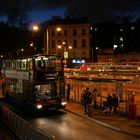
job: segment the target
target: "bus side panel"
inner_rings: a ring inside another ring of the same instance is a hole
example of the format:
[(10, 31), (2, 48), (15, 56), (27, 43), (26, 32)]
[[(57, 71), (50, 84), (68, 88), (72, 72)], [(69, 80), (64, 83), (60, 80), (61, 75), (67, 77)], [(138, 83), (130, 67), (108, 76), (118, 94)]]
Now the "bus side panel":
[(25, 80), (23, 82), (23, 94), (25, 98), (28, 98), (29, 97), (29, 93), (30, 89), (29, 90), (30, 86), (30, 82)]

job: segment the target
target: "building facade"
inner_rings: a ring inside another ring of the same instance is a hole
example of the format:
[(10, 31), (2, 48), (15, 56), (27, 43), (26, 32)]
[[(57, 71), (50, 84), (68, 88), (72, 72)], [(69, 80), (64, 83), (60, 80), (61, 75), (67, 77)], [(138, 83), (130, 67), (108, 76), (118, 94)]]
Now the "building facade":
[(52, 18), (47, 24), (47, 28), (46, 42), (47, 42), (45, 47), (44, 47), (46, 51), (44, 52), (47, 53), (48, 51), (48, 54), (53, 55), (58, 55), (66, 58), (68, 62), (69, 61), (78, 60), (79, 63), (80, 61), (81, 60), (90, 61), (91, 55), (91, 51), (90, 34), (90, 24), (86, 18), (74, 19), (64, 18), (66, 19), (56, 18)]
[[(45, 30), (46, 30), (45, 45), (44, 47), (46, 51), (44, 51), (45, 54), (58, 55), (64, 57), (69, 61), (78, 63), (83, 62), (121, 62), (125, 61), (130, 62), (135, 62), (140, 61), (139, 58), (140, 51), (139, 47), (140, 31), (139, 21), (137, 21), (133, 23), (127, 23), (117, 24), (113, 22), (105, 23), (90, 23), (87, 18), (78, 18), (74, 19), (70, 18), (65, 18), (63, 19), (59, 17), (54, 17), (49, 21), (47, 22)], [(93, 61), (95, 57), (98, 61)], [(92, 31), (90, 30), (91, 28), (92, 26)], [(65, 54), (64, 56), (64, 52), (66, 52)]]

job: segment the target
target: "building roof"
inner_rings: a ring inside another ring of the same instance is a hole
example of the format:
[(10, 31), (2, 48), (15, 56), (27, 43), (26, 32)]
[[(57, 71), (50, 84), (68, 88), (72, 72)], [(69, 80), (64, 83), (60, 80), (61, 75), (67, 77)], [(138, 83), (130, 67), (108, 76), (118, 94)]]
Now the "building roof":
[(90, 22), (89, 21), (86, 17), (78, 18), (71, 18), (67, 17), (67, 18), (56, 17), (52, 17), (51, 21), (50, 19), (47, 24), (51, 25), (62, 24), (89, 24)]

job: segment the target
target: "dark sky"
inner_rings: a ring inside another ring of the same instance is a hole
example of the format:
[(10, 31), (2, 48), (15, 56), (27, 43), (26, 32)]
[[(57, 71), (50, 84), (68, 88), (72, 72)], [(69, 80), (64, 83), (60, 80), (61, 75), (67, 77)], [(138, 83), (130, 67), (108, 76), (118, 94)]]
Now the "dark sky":
[(116, 18), (116, 16), (126, 16), (130, 15), (135, 17), (140, 15), (140, 0), (0, 0), (0, 14), (1, 16), (5, 14), (6, 11), (14, 7), (23, 7), (27, 10), (30, 11), (31, 18), (33, 22), (41, 22), (49, 19), (53, 16), (64, 16), (62, 15), (73, 17), (81, 17), (86, 16), (94, 21), (108, 20), (109, 19)]

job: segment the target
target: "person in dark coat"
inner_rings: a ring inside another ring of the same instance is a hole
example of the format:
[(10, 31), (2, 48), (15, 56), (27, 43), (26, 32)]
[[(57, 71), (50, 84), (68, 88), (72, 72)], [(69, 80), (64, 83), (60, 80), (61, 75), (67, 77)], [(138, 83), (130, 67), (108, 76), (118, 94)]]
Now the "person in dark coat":
[(103, 101), (104, 108), (103, 112), (105, 113), (108, 112), (106, 113), (111, 113), (112, 107), (112, 95), (111, 97), (110, 93), (108, 93), (107, 99), (104, 103)]
[(92, 102), (92, 95), (89, 90), (89, 88), (86, 88), (83, 95), (84, 103), (84, 110), (86, 115), (89, 111), (89, 104), (93, 103)]
[(114, 93), (113, 96), (112, 100), (113, 106), (114, 108), (113, 113), (116, 113), (116, 109), (118, 106), (118, 98)]
[(70, 84), (67, 84), (67, 99), (69, 102), (70, 98)]
[(112, 96), (108, 93), (107, 100), (107, 105), (110, 106), (112, 100)]

